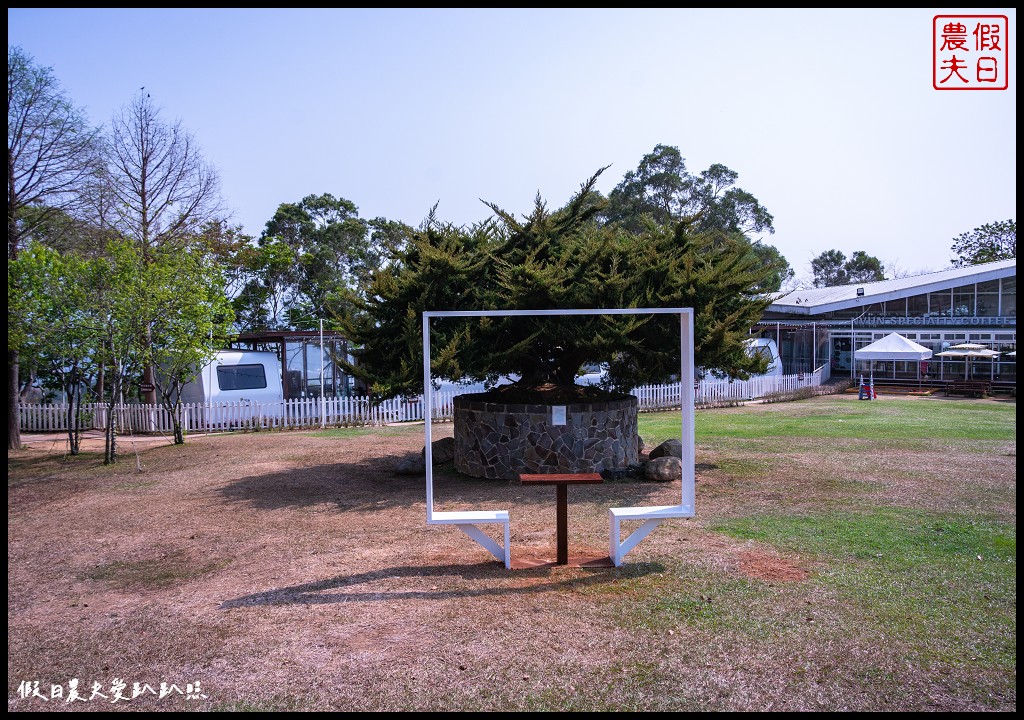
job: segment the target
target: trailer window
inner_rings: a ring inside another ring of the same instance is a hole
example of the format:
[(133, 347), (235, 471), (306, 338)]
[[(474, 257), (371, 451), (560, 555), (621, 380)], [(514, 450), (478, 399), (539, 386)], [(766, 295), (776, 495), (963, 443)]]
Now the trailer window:
[(218, 385), (220, 390), (243, 390), (267, 388), (267, 382), (264, 365), (259, 364), (223, 366), (217, 368)]

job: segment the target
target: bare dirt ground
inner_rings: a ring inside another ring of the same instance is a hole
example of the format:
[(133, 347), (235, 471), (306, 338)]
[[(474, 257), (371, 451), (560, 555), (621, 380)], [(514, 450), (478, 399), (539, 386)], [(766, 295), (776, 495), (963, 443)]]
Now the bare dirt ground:
[[(708, 530), (708, 521), (760, 502), (773, 507), (782, 495), (808, 501), (822, 492), (820, 466), (797, 471), (778, 486), (736, 499), (744, 480), (719, 468), (713, 447), (698, 451), (698, 519), (666, 522), (628, 554), (623, 568), (545, 568), (510, 571), (454, 526), (426, 526), (424, 479), (391, 471), (398, 459), (422, 449), (422, 426), (351, 431), (340, 438), (301, 432), (193, 436), (176, 448), (166, 438), (122, 439), (119, 463), (102, 466), (102, 439), (88, 438), (81, 457), (67, 458), (60, 439), (25, 435), (26, 449), (9, 455), (9, 710), (442, 710), (627, 709), (808, 710), (972, 710), (993, 708), (970, 693), (958, 697), (944, 684), (907, 670), (898, 652), (879, 651), (877, 638), (835, 633), (827, 592), (804, 582), (818, 570), (813, 562)], [(797, 612), (800, 630), (789, 645), (751, 644), (732, 629), (679, 625), (651, 631), (629, 601), (663, 583), (698, 582), (703, 574), (757, 585), (778, 597), (778, 623)], [(513, 558), (554, 557), (554, 489), (466, 478), (441, 465), (435, 476), (436, 509), (510, 509)], [(614, 482), (569, 490), (569, 540), (572, 553), (607, 555), (609, 506), (678, 503), (678, 483)], [(929, 480), (917, 485), (909, 472), (923, 463), (948, 464), (939, 447), (897, 460), (900, 470), (880, 491), (922, 498), (935, 491)], [(875, 696), (840, 669), (908, 675), (903, 697)], [(1015, 482), (1014, 457), (997, 459), (988, 474), (992, 483)], [(80, 694), (89, 699), (66, 702), (73, 680)], [(438, 425), (434, 439), (450, 434), (450, 426)]]

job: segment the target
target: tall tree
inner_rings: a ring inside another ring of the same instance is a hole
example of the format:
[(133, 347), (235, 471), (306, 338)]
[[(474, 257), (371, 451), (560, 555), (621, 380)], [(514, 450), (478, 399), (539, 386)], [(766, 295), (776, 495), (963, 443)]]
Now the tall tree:
[(954, 260), (955, 268), (1007, 259), (1016, 259), (1016, 228), (1014, 219), (984, 224), (955, 238), (951, 249), (958, 255)]
[(862, 251), (855, 251), (849, 259), (840, 251), (834, 249), (823, 252), (811, 261), (814, 287), (829, 287), (846, 285), (857, 283), (881, 281), (885, 279), (883, 264), (879, 259)]
[[(492, 203), (495, 219), (468, 228), (432, 221), (413, 234), (387, 270), (375, 272), (364, 296), (352, 299), (356, 311), (339, 313), (339, 327), (358, 345), (356, 365), (348, 367), (381, 398), (415, 391), (422, 369), (421, 312), (428, 309), (518, 309), (657, 307), (695, 307), (696, 362), (740, 376), (765, 369), (763, 359), (747, 356), (742, 342), (769, 302), (753, 289), (765, 279), (766, 269), (729, 233), (694, 233), (686, 222), (652, 227), (643, 237), (617, 225), (594, 222), (604, 203), (593, 190), (599, 170), (564, 207), (552, 213), (538, 195), (533, 212), (522, 222)], [(584, 363), (609, 362), (612, 381), (620, 389), (662, 380), (678, 371), (679, 324), (656, 317), (627, 316), (591, 317), (512, 317), (436, 323), (431, 335), (436, 352), (432, 365), (435, 376), (490, 382), (503, 375), (520, 375), (516, 388), (527, 391), (549, 384), (574, 389), (574, 378)]]
[[(90, 126), (84, 112), (73, 105), (49, 68), (40, 66), (19, 47), (9, 47), (8, 70), (8, 262), (14, 260), (23, 241), (37, 225), (47, 221), (51, 212), (74, 212), (81, 200), (80, 190), (98, 171), (99, 130)], [(19, 449), (21, 445), (18, 416), (19, 390), (19, 359), (17, 351), (8, 347), (8, 449)], [(34, 213), (25, 212), (32, 207)]]
[(146, 260), (154, 248), (186, 243), (201, 232), (204, 226), (222, 213), (219, 180), (216, 170), (204, 160), (200, 147), (192, 134), (178, 120), (168, 124), (161, 117), (161, 109), (154, 104), (149, 93), (143, 89), (112, 119), (108, 158), (108, 184), (115, 200), (105, 218), (123, 236), (137, 242)]
[(82, 257), (73, 253), (63, 253), (37, 242), (29, 242), (9, 265), (8, 308), (8, 346), (18, 348), (24, 366), (35, 368), (44, 387), (58, 390), (63, 394), (67, 408), (67, 430), (71, 455), (77, 455), (84, 421), (83, 402), (88, 399), (92, 374), (97, 370), (95, 360), (99, 322), (94, 311), (92, 289), (96, 282), (96, 260)]
[(642, 158), (636, 170), (628, 172), (609, 195), (607, 208), (599, 214), (604, 222), (617, 224), (633, 232), (644, 232), (649, 223), (662, 227), (685, 221), (691, 234), (715, 233), (717, 237), (732, 235), (734, 240), (748, 244), (751, 252), (773, 268), (773, 272), (765, 281), (761, 291), (772, 294), (793, 278), (794, 273), (788, 262), (777, 249), (750, 236), (761, 232), (774, 233), (773, 217), (752, 194), (736, 186), (738, 173), (721, 164), (715, 164), (695, 176), (690, 173), (678, 148), (659, 144), (653, 151)]
[[(178, 121), (168, 123), (162, 120), (160, 110), (143, 87), (112, 121), (107, 168), (109, 189), (114, 199), (103, 219), (123, 237), (131, 239), (139, 246), (143, 262), (149, 263), (156, 248), (182, 246), (198, 235), (209, 222), (216, 220), (222, 211), (217, 171), (204, 160), (194, 136)], [(148, 365), (144, 373), (144, 382), (155, 387), (154, 366)], [(156, 403), (156, 391), (145, 393), (146, 403)]]
[[(84, 111), (74, 106), (49, 68), (39, 66), (21, 48), (13, 47), (8, 50), (8, 259), (16, 257), (21, 241), (57, 213), (72, 215), (84, 204), (82, 191), (101, 169), (100, 158), (101, 140), (100, 129), (90, 126)], [(25, 212), (30, 208), (36, 209), (32, 214)]]
[(256, 244), (247, 244), (235, 255), (234, 262), (241, 280), (239, 288), (232, 300), (237, 327), (240, 332), (260, 332), (287, 327), (286, 311), (290, 306), (292, 281), (294, 276), (295, 254), (286, 242), (277, 238), (265, 238)]
[[(249, 275), (236, 300), (236, 310), (245, 328), (250, 330), (278, 328), (315, 329), (326, 313), (325, 299), (359, 288), (369, 271), (379, 260), (373, 249), (369, 222), (358, 217), (358, 209), (351, 201), (328, 194), (307, 196), (297, 203), (282, 203), (268, 222), (255, 247), (247, 250), (243, 259)], [(383, 220), (375, 222), (375, 237), (394, 233)]]
[(101, 320), (98, 329), (97, 359), (107, 368), (110, 390), (107, 402), (107, 418), (105, 434), (104, 464), (115, 463), (120, 420), (115, 408), (122, 402), (134, 379), (150, 363), (152, 342), (151, 321), (156, 314), (154, 296), (149, 290), (146, 281), (149, 263), (143, 256), (142, 248), (133, 240), (119, 240), (111, 243), (105, 256), (98, 259), (99, 267), (92, 289), (97, 316)]
[(757, 290), (763, 293), (775, 293), (793, 283), (795, 276), (795, 272), (776, 247), (755, 240), (751, 245), (751, 251), (758, 259), (762, 263), (771, 271), (765, 282), (758, 286)]
[(184, 248), (160, 249), (155, 252), (147, 269), (145, 283), (152, 307), (152, 319), (149, 329), (150, 342), (147, 361), (156, 366), (155, 383), (160, 402), (172, 420), (174, 444), (183, 444), (185, 440), (181, 397), (183, 389), (215, 355), (214, 340), (225, 341), (233, 319), (230, 304), (224, 293), (224, 280), (221, 270), (206, 261), (207, 249), (201, 242)]
[(634, 232), (642, 229), (642, 219), (645, 215), (662, 225), (688, 219), (693, 232), (716, 230), (746, 234), (766, 232), (774, 233), (773, 217), (752, 194), (735, 186), (739, 174), (722, 164), (715, 164), (695, 176), (689, 172), (678, 148), (659, 144), (648, 154), (643, 157), (635, 171), (629, 171), (608, 196), (608, 206), (601, 214), (607, 222), (618, 222)]

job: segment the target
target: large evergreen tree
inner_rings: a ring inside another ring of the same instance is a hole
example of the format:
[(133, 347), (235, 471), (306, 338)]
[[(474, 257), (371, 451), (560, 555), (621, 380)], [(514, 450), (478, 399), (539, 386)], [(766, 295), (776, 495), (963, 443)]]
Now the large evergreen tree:
[[(756, 291), (771, 271), (732, 234), (720, 231), (695, 232), (691, 221), (662, 224), (647, 222), (640, 233), (614, 223), (596, 222), (606, 203), (593, 188), (602, 170), (589, 179), (565, 207), (551, 213), (538, 195), (533, 212), (521, 221), (492, 203), (493, 219), (467, 228), (441, 223), (431, 216), (394, 255), (388, 269), (371, 274), (369, 288), (337, 315), (340, 328), (356, 345), (357, 364), (349, 367), (380, 398), (419, 391), (422, 371), (421, 317), (424, 310), (541, 309), (660, 307), (695, 307), (696, 363), (740, 376), (764, 370), (762, 360), (746, 355), (742, 342), (769, 302)], [(679, 369), (679, 321), (642, 316), (562, 316), (440, 319), (432, 325), (432, 375), (456, 380), (493, 381), (504, 375), (519, 375), (518, 390), (533, 390), (548, 385), (569, 389), (582, 364), (608, 362), (613, 383), (619, 389), (665, 380)]]

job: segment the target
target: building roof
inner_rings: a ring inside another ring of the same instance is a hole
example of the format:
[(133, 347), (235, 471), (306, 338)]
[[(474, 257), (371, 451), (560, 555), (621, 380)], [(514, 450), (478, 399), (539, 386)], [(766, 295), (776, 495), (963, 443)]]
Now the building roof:
[(775, 299), (766, 311), (796, 315), (815, 315), (904, 298), (909, 296), (1002, 278), (1016, 276), (1016, 259), (988, 263), (944, 270), (896, 279), (840, 286), (797, 290), (781, 295)]

